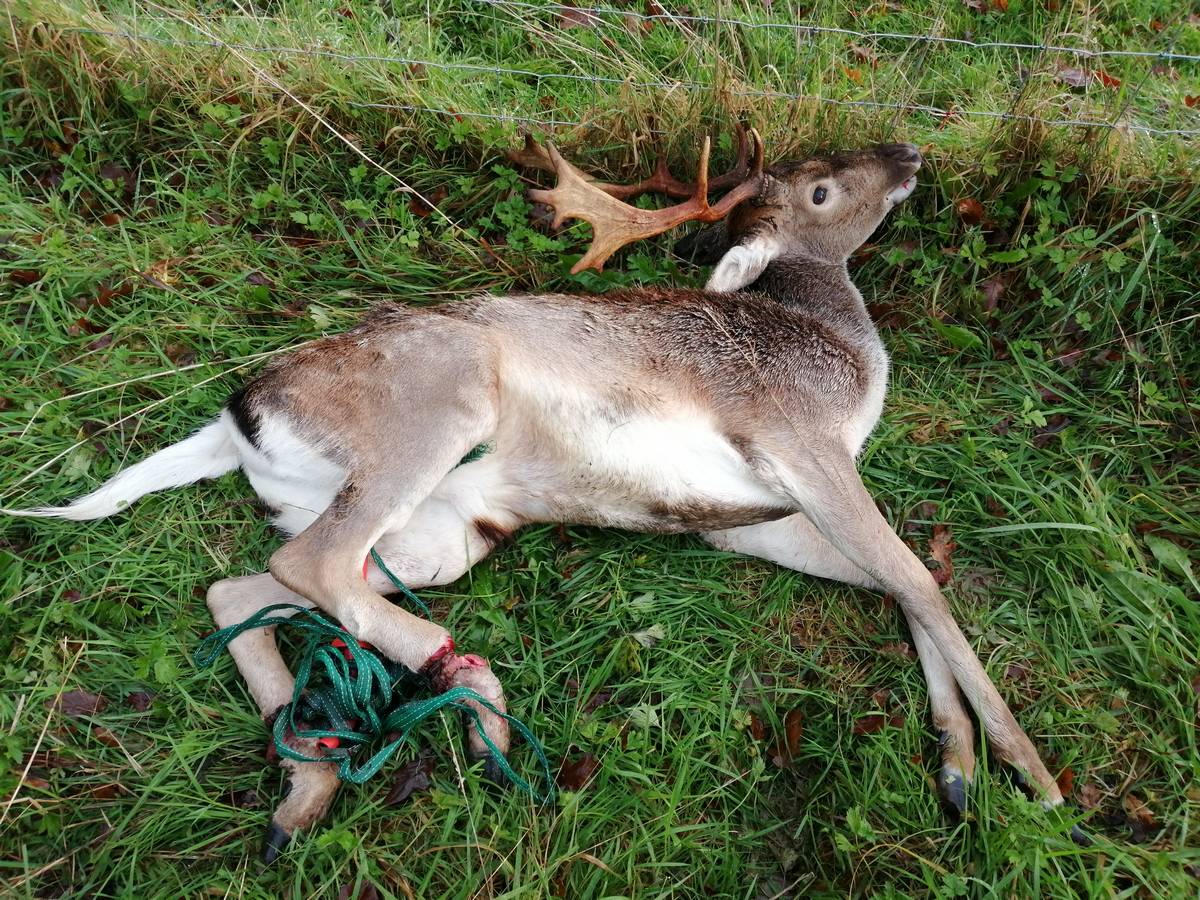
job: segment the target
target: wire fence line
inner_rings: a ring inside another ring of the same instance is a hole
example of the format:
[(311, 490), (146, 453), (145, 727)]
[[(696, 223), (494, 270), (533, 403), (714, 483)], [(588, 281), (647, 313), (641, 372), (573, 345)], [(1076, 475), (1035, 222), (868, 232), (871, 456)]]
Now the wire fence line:
[(892, 32), (867, 32), (837, 27), (822, 26), (810, 23), (757, 22), (749, 20), (668, 12), (648, 13), (604, 7), (574, 6), (552, 2), (537, 4), (513, 0), (474, 0), (483, 5), (514, 8), (529, 12), (551, 12), (597, 18), (609, 16), (643, 22), (681, 23), (726, 26), (750, 30), (778, 30), (796, 32), (806, 35), (825, 34), (846, 36), (868, 41), (901, 40), (910, 42), (941, 44), (981, 49), (1011, 49), (1063, 53), (1082, 58), (1148, 58), (1169, 61), (1200, 62), (1200, 54), (1184, 54), (1171, 51), (1135, 50), (1091, 50), (1079, 47), (1007, 42), (979, 42), (967, 39), (928, 34), (911, 34)]
[[(139, 43), (149, 43), (182, 48), (202, 46), (237, 53), (273, 56), (295, 56), (403, 66), (417, 72), (421, 68), (532, 80), (536, 88), (558, 81), (667, 92), (711, 92), (714, 85), (690, 80), (648, 80), (566, 72), (547, 72), (496, 65), (428, 59), (411, 56), (344, 52), (333, 49), (239, 42), (208, 38), (187, 38), (124, 28), (66, 27), (62, 31)], [(786, 29), (803, 35), (828, 34), (866, 40), (902, 39), (930, 46), (945, 44), (969, 47), (1073, 54), (1084, 58), (1113, 57), (1200, 62), (1200, 55), (1144, 50), (1089, 50), (1084, 48), (1004, 42), (978, 42), (935, 35), (914, 35), (885, 32), (866, 32), (800, 23), (762, 23), (738, 19), (664, 13), (643, 13), (600, 7), (575, 7), (557, 3), (536, 4), (512, 0), (472, 0), (483, 6), (508, 9), (512, 14), (571, 10), (573, 15), (618, 16), (639, 21), (665, 21), (712, 24), (730, 27)], [(1044, 126), (1129, 131), (1152, 136), (1200, 137), (1200, 128), (1166, 128), (1122, 119), (1145, 83), (1143, 78), (1112, 119), (1037, 116), (1016, 111), (1025, 86), (1018, 87), (1006, 110), (946, 108), (923, 103), (829, 97), (818, 94), (746, 87), (722, 87), (722, 95), (740, 99), (815, 103), (828, 106), (925, 114), (943, 121), (955, 118), (1026, 122)], [(600, 128), (594, 122), (551, 115), (531, 116), (505, 112), (469, 110), (412, 103), (346, 101), (345, 105), (356, 108), (389, 110), (511, 123), (532, 128)]]

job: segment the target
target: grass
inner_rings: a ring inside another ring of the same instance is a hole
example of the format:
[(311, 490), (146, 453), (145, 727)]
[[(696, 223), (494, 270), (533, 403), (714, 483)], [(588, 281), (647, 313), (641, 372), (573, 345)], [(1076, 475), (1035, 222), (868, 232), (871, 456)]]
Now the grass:
[[(422, 741), (436, 756), (435, 788), (398, 807), (384, 806), (388, 778), (342, 792), (328, 822), (268, 872), (257, 864), (258, 841), (281, 784), (262, 756), (266, 736), (230, 663), (198, 672), (189, 655), (211, 624), (201, 595), (216, 578), (261, 571), (277, 544), (238, 476), (146, 499), (124, 516), (86, 525), (0, 520), (0, 876), (12, 896), (333, 896), (371, 883), (383, 897), (1195, 896), (1200, 871), (1196, 548), (1200, 539), (1196, 438), (1198, 217), (1195, 142), (1176, 137), (742, 96), (748, 89), (1181, 128), (1198, 127), (1182, 97), (1200, 94), (1196, 63), (1109, 59), (1085, 89), (1061, 82), (1062, 55), (876, 42), (862, 60), (845, 36), (824, 34), (798, 47), (794, 33), (735, 27), (563, 27), (554, 16), (475, 2), (351, 4), (204, 4), (209, 16), (180, 21), (167, 6), (34, 2), (10, 9), (0, 72), (0, 504), (61, 501), (197, 426), (267, 355), (348, 325), (375, 299), (441, 303), (481, 289), (601, 290), (621, 284), (699, 282), (657, 243), (628, 251), (604, 276), (566, 274), (587, 239), (583, 226), (552, 236), (531, 225), (521, 177), (502, 165), (518, 124), (471, 113), (588, 122), (553, 131), (587, 167), (628, 179), (658, 141), (684, 172), (701, 135), (747, 113), (778, 158), (816, 145), (902, 138), (920, 142), (930, 161), (924, 185), (855, 262), (855, 277), (882, 322), (895, 367), (887, 411), (861, 465), (889, 517), (923, 557), (938, 526), (957, 541), (947, 595), (986, 665), (1099, 839), (1087, 850), (1065, 839), (1066, 818), (1042, 813), (995, 772), (981, 773), (970, 822), (948, 823), (927, 783), (935, 758), (919, 666), (897, 646), (908, 635), (885, 599), (707, 549), (697, 541), (558, 527), (532, 527), (454, 586), (427, 594), (462, 645), (493, 658), (514, 707), (559, 758), (595, 754), (597, 778), (547, 812), (516, 795), (492, 795), (463, 765), (455, 723), (431, 725)], [(1197, 52), (1200, 31), (1173, 2), (1018, 4), (984, 14), (963, 4), (737, 5), (706, 0), (693, 10), (735, 18), (1005, 41)], [(424, 60), (423, 65), (169, 43), (211, 40)], [(797, 709), (805, 727), (793, 766), (777, 769), (769, 736)], [(547, 77), (554, 72), (718, 85), (719, 91), (672, 90)], [(93, 717), (67, 718), (53, 707), (70, 690), (102, 694), (109, 703)], [(505, 65), (543, 78), (440, 68), (432, 64)], [(433, 214), (402, 187), (416, 188), (446, 215)], [(371, 106), (454, 108), (456, 116)], [(167, 43), (93, 33), (149, 33)]]

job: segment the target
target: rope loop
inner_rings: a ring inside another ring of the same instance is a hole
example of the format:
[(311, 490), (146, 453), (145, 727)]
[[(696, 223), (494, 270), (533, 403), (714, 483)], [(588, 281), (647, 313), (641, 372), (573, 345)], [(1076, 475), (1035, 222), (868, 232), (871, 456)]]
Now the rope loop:
[[(501, 710), (476, 691), (460, 686), (419, 700), (417, 696), (430, 690), (429, 678), (383, 658), (321, 612), (295, 604), (269, 604), (242, 622), (220, 629), (202, 639), (193, 656), (198, 667), (210, 666), (235, 638), (252, 629), (270, 627), (284, 628), (303, 636), (306, 642), (297, 662), (292, 700), (278, 711), (271, 731), (279, 756), (302, 762), (337, 762), (339, 779), (360, 785), (377, 774), (422, 723), (449, 708), (467, 715), (498, 768), (511, 782), (541, 804), (553, 801), (556, 794), (549, 761), (541, 744), (524, 723)], [(526, 741), (537, 759), (542, 789), (519, 775), (487, 734), (476, 707), (475, 703), (504, 719)], [(431, 618), (429, 608), (401, 583), (372, 548), (371, 558), (406, 598)], [(295, 749), (289, 741), (291, 737), (321, 741), (326, 755), (312, 756)], [(356, 764), (356, 758), (378, 744), (378, 749)]]

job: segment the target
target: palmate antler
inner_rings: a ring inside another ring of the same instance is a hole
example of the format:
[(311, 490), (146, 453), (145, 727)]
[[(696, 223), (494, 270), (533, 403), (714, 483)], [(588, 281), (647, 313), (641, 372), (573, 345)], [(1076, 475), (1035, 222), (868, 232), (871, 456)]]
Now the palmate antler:
[[(708, 177), (710, 142), (706, 136), (701, 152), (697, 182), (693, 186), (676, 180), (661, 162), (651, 178), (630, 186), (612, 185), (595, 181), (563, 158), (550, 142), (543, 150), (527, 136), (524, 150), (510, 154), (510, 159), (521, 164), (554, 172), (559, 180), (553, 190), (534, 189), (529, 192), (530, 199), (552, 207), (555, 211), (553, 227), (558, 228), (567, 218), (579, 218), (593, 226), (593, 240), (586, 254), (571, 269), (574, 274), (589, 268), (601, 270), (606, 260), (621, 247), (639, 240), (655, 236), (688, 221), (715, 222), (725, 217), (741, 202), (757, 192), (761, 183), (763, 164), (763, 146), (758, 133), (752, 128), (749, 133), (753, 149), (753, 162), (746, 166), (745, 139), (740, 141), (738, 161), (733, 170), (710, 183)], [(630, 205), (622, 200), (652, 190), (688, 200), (660, 210), (643, 210)], [(725, 187), (731, 188), (714, 206), (708, 203), (708, 192)]]

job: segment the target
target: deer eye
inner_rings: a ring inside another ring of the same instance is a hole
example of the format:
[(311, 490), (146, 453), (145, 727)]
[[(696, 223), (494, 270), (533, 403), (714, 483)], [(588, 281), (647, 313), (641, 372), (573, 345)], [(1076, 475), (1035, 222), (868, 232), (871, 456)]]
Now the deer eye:
[(827, 196), (827, 190), (823, 187), (816, 187), (813, 193), (812, 200), (815, 206), (823, 203)]

